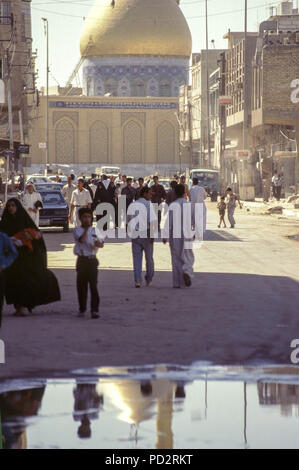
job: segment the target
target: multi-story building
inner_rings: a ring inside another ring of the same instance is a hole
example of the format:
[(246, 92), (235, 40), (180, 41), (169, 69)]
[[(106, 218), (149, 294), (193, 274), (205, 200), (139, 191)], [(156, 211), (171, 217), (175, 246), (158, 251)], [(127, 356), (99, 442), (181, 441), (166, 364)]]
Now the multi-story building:
[(258, 156), (258, 160), (261, 165), (261, 175), (263, 179), (269, 179), (274, 168), (281, 174), (283, 174), (286, 196), (299, 188), (299, 159), (298, 155), (299, 143), (299, 16), (298, 11), (293, 9), (293, 2), (284, 2), (277, 8), (277, 14), (273, 14), (269, 19), (261, 24), (254, 62), (253, 77), (252, 124), (252, 147)]
[(210, 140), (210, 157), (208, 150), (208, 140), (211, 135), (209, 131), (210, 120), (209, 117), (208, 98), (209, 90), (208, 77), (218, 66), (218, 62), (223, 49), (212, 49), (208, 51), (203, 50), (199, 53), (192, 54), (192, 67), (191, 69), (192, 83), (191, 87), (181, 87), (180, 92), (180, 103), (179, 114), (181, 129), (181, 141), (184, 149), (189, 152), (192, 147), (192, 157), (189, 157), (190, 165), (199, 167), (209, 168), (213, 168), (217, 167), (217, 162), (214, 158), (213, 141)]
[(2, 104), (0, 120), (0, 151), (9, 148), (8, 102), (7, 97), (7, 88), (8, 77), (10, 74), (11, 80), (12, 112), (13, 112), (13, 137), (16, 154), (18, 154), (18, 146), (21, 140), (20, 129), (20, 111), (22, 116), (24, 136), (26, 140), (28, 129), (28, 118), (27, 95), (34, 92), (34, 71), (32, 53), (31, 18), (31, 5), (30, 0), (11, 0), (9, 1), (0, 1), (0, 78), (4, 81), (5, 89), (5, 103)]
[(225, 125), (226, 129), (226, 138), (229, 142), (229, 148), (223, 152), (222, 171), (225, 185), (233, 186), (235, 191), (239, 192), (241, 197), (245, 199), (253, 199), (255, 194), (255, 186), (256, 170), (252, 161), (250, 129), (251, 117), (252, 81), (252, 64), (256, 48), (258, 33), (253, 32), (247, 33), (246, 44), (246, 59), (245, 56), (245, 41), (244, 32), (231, 32), (230, 29), (224, 37), (228, 40), (228, 49), (225, 54), (225, 95), (231, 100), (226, 106), (226, 121)]
[[(228, 40), (228, 49), (225, 53), (225, 71), (219, 79), (219, 83), (224, 83), (226, 104), (225, 121), (225, 134), (226, 150), (222, 152), (221, 162), (222, 178), (225, 184), (232, 185), (244, 199), (251, 199), (258, 195), (262, 195), (264, 187), (270, 188), (269, 182), (275, 168), (284, 176), (284, 185), (286, 196), (299, 188), (298, 142), (299, 131), (299, 15), (292, 2), (282, 2), (277, 9), (277, 14), (273, 14), (267, 21), (261, 23), (258, 33), (249, 33), (247, 37), (247, 61), (244, 56), (244, 32), (230, 32), (225, 36)], [(217, 83), (212, 83), (219, 73), (217, 69), (210, 77), (210, 86), (211, 106), (213, 106), (213, 96), (217, 91)], [(217, 111), (217, 106), (211, 109), (211, 130), (217, 133), (217, 125), (221, 120), (219, 115), (212, 119), (213, 113)], [(221, 113), (221, 106), (218, 106), (218, 113)], [(222, 141), (218, 138), (218, 143)]]

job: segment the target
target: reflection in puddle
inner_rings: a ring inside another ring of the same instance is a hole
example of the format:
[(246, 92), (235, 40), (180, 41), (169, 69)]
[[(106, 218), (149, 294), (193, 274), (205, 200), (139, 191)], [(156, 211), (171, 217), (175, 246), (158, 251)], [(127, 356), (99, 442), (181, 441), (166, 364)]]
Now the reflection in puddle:
[(172, 365), (131, 369), (98, 369), (77, 375), (77, 379), (3, 382), (0, 388), (0, 404), (4, 448), (113, 448), (118, 449), (229, 448), (299, 448), (299, 381), (298, 368), (269, 367), (265, 368), (247, 368), (235, 367), (225, 368), (207, 367), (177, 368)]

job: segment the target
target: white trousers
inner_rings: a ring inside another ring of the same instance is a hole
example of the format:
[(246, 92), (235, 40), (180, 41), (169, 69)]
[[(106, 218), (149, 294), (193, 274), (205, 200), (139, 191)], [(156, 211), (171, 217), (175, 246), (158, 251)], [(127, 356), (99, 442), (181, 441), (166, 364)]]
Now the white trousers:
[(177, 239), (170, 239), (170, 246), (172, 262), (173, 282), (173, 287), (181, 287), (185, 285), (184, 282), (183, 275), (187, 273), (191, 279), (193, 276), (194, 254), (192, 249), (185, 249), (185, 240), (180, 238)]

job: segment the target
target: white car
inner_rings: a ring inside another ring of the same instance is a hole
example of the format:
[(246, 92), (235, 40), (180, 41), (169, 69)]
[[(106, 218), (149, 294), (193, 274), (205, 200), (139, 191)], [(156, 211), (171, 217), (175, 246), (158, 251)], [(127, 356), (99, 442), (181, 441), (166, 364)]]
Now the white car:
[(102, 168), (101, 166), (101, 172), (99, 173), (109, 176), (113, 176), (118, 177), (118, 175), (120, 172), (120, 168), (118, 167), (103, 166)]
[(40, 174), (36, 175), (30, 175), (27, 179), (26, 184), (33, 183), (33, 184), (44, 183), (52, 183), (51, 179), (47, 177)]

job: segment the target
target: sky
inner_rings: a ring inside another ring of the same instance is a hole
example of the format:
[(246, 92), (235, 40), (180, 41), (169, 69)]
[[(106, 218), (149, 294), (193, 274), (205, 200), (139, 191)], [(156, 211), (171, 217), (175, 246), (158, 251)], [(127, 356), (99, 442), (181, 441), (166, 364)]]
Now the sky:
[[(84, 17), (88, 16), (89, 11), (95, 0), (32, 0), (32, 22), (33, 50), (37, 50), (38, 58), (36, 64), (38, 71), (38, 77), (37, 84), (39, 88), (46, 84), (46, 42), (44, 32), (44, 27), (41, 17), (47, 17), (49, 24), (49, 42), (50, 86), (58, 84), (64, 86), (80, 58), (79, 44), (80, 40), (80, 33), (84, 23)], [(215, 48), (223, 48), (227, 46), (227, 41), (222, 38), (229, 28), (233, 31), (244, 31), (244, 0), (208, 0), (209, 30), (209, 41), (214, 40)], [(206, 35), (205, 30), (205, 0), (181, 0), (181, 8), (189, 25), (193, 41), (193, 53), (205, 48)], [(257, 31), (259, 23), (268, 18), (271, 5), (278, 5), (280, 1), (271, 2), (266, 0), (248, 0), (248, 31)], [(211, 41), (209, 47), (214, 47)], [(294, 6), (296, 6), (296, 0), (294, 0)]]

